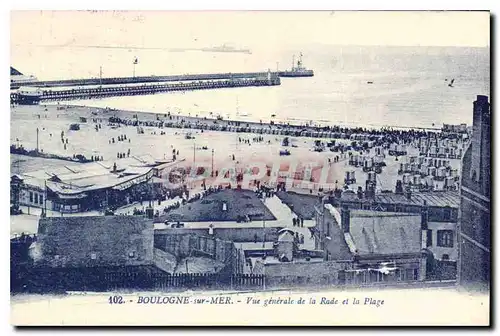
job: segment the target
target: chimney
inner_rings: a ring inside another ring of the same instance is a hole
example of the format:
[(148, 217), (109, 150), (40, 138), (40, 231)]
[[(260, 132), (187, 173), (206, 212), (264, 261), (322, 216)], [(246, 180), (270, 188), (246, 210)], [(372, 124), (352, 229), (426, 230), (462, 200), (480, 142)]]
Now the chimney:
[(402, 182), (401, 180), (397, 180), (396, 182), (395, 193), (398, 194), (403, 194), (403, 189)]
[(407, 185), (409, 186), (406, 186), (404, 194), (405, 196), (408, 200), (411, 200), (412, 193), (411, 190), (411, 186)]
[(334, 190), (334, 194), (337, 199), (340, 199), (342, 196), (342, 189), (335, 188), (337, 189)]
[(427, 203), (424, 199), (423, 204), (421, 211), (421, 226), (422, 230), (427, 230), (428, 228), (428, 208)]
[(349, 233), (350, 231), (350, 210), (346, 207), (348, 206), (344, 206), (341, 210), (341, 226), (343, 230), (344, 233)]
[(479, 183), (483, 190), (489, 195), (490, 185), (490, 160), (491, 150), (490, 146), (491, 138), (491, 117), (490, 104), (487, 96), (478, 95), (473, 107), (473, 130), (471, 142), (471, 165), (470, 176), (475, 182)]
[(374, 182), (367, 180), (366, 182), (365, 193), (365, 197), (368, 198), (374, 198), (375, 194)]
[(361, 186), (358, 186), (357, 193), (358, 199), (363, 199), (363, 190)]

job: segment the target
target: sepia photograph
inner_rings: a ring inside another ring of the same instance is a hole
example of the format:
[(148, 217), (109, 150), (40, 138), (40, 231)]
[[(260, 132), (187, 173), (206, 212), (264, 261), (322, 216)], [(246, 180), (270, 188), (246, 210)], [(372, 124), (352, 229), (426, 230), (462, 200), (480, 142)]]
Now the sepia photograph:
[(490, 11), (231, 11), (15, 10), (10, 12), (10, 318), (13, 326), (58, 325), (88, 326), (123, 325), (147, 326), (212, 325), (395, 326), (490, 325), (491, 231), (491, 172)]

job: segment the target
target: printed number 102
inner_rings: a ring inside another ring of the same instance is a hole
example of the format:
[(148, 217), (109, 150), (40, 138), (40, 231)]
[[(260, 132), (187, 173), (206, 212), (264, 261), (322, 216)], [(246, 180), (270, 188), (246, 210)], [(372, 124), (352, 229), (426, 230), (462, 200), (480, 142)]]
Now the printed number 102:
[(123, 304), (124, 302), (123, 297), (121, 296), (112, 295), (114, 296), (110, 296), (108, 300), (109, 304)]

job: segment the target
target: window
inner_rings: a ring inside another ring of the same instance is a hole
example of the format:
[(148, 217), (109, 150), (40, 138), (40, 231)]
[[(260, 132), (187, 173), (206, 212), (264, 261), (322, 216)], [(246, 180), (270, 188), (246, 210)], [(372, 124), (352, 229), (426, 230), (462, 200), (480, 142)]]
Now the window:
[(39, 200), (40, 204), (43, 204), (43, 195), (39, 195)]
[(427, 247), (431, 247), (432, 245), (432, 230), (428, 229), (427, 232), (427, 238), (426, 236), (427, 240), (426, 245)]
[(453, 247), (453, 230), (438, 230), (437, 233), (437, 246), (442, 247)]
[(33, 203), (33, 192), (30, 191), (29, 194), (29, 199), (30, 203)]
[(418, 278), (418, 270), (416, 269), (406, 269), (406, 273), (405, 276), (406, 280), (411, 281), (417, 280)]
[(449, 260), (449, 254), (443, 254), (442, 256), (442, 260)]
[(444, 209), (444, 218), (446, 221), (450, 221), (452, 216), (452, 209), (447, 207), (447, 208)]
[(95, 253), (91, 253), (90, 256), (91, 260), (96, 260), (97, 258), (97, 254)]
[(38, 204), (38, 195), (36, 192), (34, 195), (34, 203)]
[(128, 258), (135, 258), (136, 255), (134, 251), (130, 251), (132, 252), (129, 252), (128, 256), (130, 257)]

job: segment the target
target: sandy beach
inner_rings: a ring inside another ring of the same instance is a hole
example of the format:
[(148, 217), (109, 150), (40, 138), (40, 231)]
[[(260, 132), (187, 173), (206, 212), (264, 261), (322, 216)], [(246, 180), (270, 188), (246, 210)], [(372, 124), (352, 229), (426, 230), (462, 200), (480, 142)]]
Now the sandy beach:
[[(78, 106), (39, 105), (41, 106), (14, 106), (11, 111), (11, 145), (22, 146), (27, 149), (36, 149), (36, 129), (39, 129), (39, 151), (70, 157), (80, 154), (88, 158), (94, 156), (107, 161), (116, 159), (118, 154), (136, 156), (148, 154), (157, 159), (171, 160), (175, 149), (176, 159), (185, 159), (185, 164), (211, 168), (213, 160), (214, 170), (233, 167), (240, 168), (255, 166), (279, 167), (279, 171), (287, 171), (294, 164), (299, 172), (309, 169), (315, 182), (329, 183), (329, 189), (333, 189), (336, 181), (342, 188), (345, 171), (355, 171), (357, 181), (349, 187), (355, 191), (359, 185), (364, 188), (367, 175), (361, 168), (349, 166), (347, 153), (343, 154), (329, 151), (317, 152), (313, 150), (316, 139), (327, 143), (332, 139), (307, 136), (298, 137), (275, 134), (242, 133), (231, 131), (218, 131), (177, 127), (193, 127), (193, 125), (212, 124), (232, 130), (236, 127), (249, 127), (255, 132), (270, 128), (276, 132), (282, 131), (286, 126), (255, 123), (236, 123), (231, 121), (211, 120), (187, 116), (173, 116), (117, 110), (110, 110)], [(402, 177), (397, 175), (398, 165), (394, 156), (385, 156), (386, 166), (378, 177), (377, 190), (394, 190), (396, 181)], [(123, 120), (138, 120), (142, 126), (136, 127), (108, 121), (110, 117), (119, 118)], [(285, 148), (291, 153), (287, 156), (280, 156), (279, 152), (283, 149), (282, 142), (285, 137), (289, 138), (291, 145)], [(319, 188), (307, 183), (296, 187), (307, 190)], [(418, 148), (408, 147), (409, 155), (418, 155)], [(80, 130), (72, 131), (68, 128), (74, 123), (80, 124)], [(453, 168), (460, 166), (458, 160), (450, 160)], [(349, 139), (336, 139), (337, 143), (350, 143)], [(374, 132), (371, 136), (375, 139), (381, 136), (375, 131), (369, 131)], [(161, 120), (165, 123), (161, 129), (157, 125)], [(166, 123), (177, 122), (169, 128)], [(122, 141), (118, 141), (118, 137), (127, 137)], [(81, 122), (81, 117), (86, 118), (86, 122)], [(305, 132), (314, 132), (312, 127)], [(64, 141), (60, 140), (63, 132)], [(141, 128), (145, 133), (139, 134)], [(370, 155), (374, 154), (372, 148)]]

